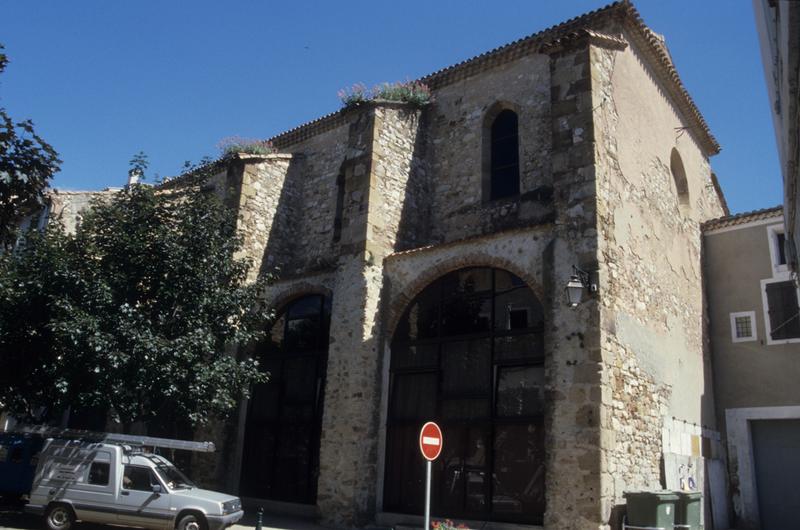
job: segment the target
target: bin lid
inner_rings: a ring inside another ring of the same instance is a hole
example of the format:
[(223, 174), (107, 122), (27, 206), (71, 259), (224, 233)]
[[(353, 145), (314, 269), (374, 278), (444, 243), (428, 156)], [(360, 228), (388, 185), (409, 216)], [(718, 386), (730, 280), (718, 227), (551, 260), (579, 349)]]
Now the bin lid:
[(678, 499), (676, 492), (668, 490), (641, 490), (637, 491), (630, 491), (624, 492), (624, 496), (626, 499), (631, 498), (651, 498), (663, 501), (674, 501)]
[(688, 498), (688, 500), (696, 500), (702, 498), (702, 493), (699, 491), (674, 491), (678, 496), (682, 498)]

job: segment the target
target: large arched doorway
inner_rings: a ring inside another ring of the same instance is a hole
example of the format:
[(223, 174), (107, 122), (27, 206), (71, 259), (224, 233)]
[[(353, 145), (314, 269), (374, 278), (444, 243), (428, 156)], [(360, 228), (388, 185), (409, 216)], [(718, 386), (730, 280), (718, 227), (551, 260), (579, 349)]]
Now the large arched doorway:
[(248, 407), (241, 474), (240, 495), (247, 497), (311, 504), (316, 502), (320, 433), (330, 321), (330, 299), (322, 295), (309, 295), (292, 301), (281, 311), (266, 340), (257, 346), (253, 355), (259, 360), (261, 368), (270, 373), (269, 381), (254, 388)]
[(544, 375), (543, 312), (539, 300), (520, 278), (508, 272), (491, 268), (466, 268), (444, 275), (422, 291), (407, 308), (392, 339), (384, 496), (384, 511), (421, 514), (423, 510), (424, 464), (418, 448), (418, 431), (424, 421), (434, 419), (442, 426), (444, 439), (442, 455), (434, 464), (433, 513), (437, 516), (541, 524), (544, 512)]

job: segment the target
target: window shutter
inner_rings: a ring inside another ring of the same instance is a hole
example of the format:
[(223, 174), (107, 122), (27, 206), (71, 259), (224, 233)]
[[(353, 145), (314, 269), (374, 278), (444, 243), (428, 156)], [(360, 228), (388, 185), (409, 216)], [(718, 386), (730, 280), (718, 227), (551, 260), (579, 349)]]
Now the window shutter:
[(792, 281), (767, 284), (766, 288), (771, 334), (772, 340), (781, 340), (793, 338), (800, 338), (800, 316), (798, 316), (798, 302), (795, 288)]

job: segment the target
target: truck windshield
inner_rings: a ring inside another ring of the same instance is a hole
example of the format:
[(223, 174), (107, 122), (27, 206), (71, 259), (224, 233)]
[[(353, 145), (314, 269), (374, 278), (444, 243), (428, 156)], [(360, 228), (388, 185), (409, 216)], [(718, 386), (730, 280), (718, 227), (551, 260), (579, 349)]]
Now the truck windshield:
[(170, 489), (185, 489), (195, 487), (191, 480), (186, 477), (182, 472), (173, 465), (167, 465), (159, 462), (156, 466), (156, 470), (161, 478)]

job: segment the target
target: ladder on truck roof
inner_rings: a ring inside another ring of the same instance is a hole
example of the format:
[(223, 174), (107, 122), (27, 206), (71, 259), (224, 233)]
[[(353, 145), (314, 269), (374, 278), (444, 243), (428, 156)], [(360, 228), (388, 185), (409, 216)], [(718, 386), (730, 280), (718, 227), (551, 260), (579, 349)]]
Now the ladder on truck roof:
[(88, 431), (45, 426), (20, 425), (11, 430), (2, 432), (39, 435), (43, 437), (49, 437), (65, 439), (72, 439), (104, 443), (135, 446), (153, 447), (211, 453), (216, 450), (214, 443), (210, 441), (200, 442), (162, 438), (148, 436)]

